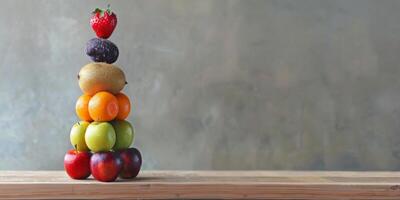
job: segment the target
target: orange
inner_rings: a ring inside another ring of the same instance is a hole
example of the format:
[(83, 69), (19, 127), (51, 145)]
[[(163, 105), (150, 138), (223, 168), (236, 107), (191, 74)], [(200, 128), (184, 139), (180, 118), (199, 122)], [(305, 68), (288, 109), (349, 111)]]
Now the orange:
[(83, 94), (85, 95), (80, 96), (77, 101), (76, 104), (75, 108), (77, 116), (81, 119), (81, 120), (90, 122), (93, 121), (89, 114), (88, 107), (89, 102), (91, 98), (91, 96), (89, 95)]
[(118, 115), (117, 115), (116, 119), (121, 120), (123, 120), (127, 118), (130, 112), (131, 106), (129, 98), (124, 94), (123, 93), (119, 93), (115, 95), (118, 101), (119, 109)]
[(103, 91), (97, 93), (90, 99), (88, 108), (91, 118), (95, 121), (110, 121), (114, 119), (117, 115), (119, 110), (118, 101), (116, 97), (112, 94), (108, 92)]

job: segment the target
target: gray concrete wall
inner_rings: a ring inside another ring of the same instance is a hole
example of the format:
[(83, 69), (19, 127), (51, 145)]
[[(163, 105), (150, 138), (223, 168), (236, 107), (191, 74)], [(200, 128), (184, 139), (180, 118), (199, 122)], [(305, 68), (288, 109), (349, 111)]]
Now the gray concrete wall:
[[(316, 0), (236, 1), (128, 1), (121, 0), (110, 2), (118, 17), (118, 27), (110, 39), (121, 49), (118, 64), (125, 71), (129, 84), (123, 91), (133, 99), (134, 110), (128, 119), (136, 126), (137, 134), (135, 144), (143, 153), (145, 169), (283, 169), (310, 170), (400, 170), (400, 1), (335, 0), (325, 1)], [(70, 148), (69, 129), (78, 120), (74, 111), (75, 101), (81, 94), (76, 77), (79, 68), (90, 61), (84, 53), (85, 42), (95, 36), (89, 25), (90, 12), (97, 6), (106, 6), (106, 1), (75, 1), (1, 0), (0, 26), (0, 169), (62, 169), (64, 152)]]

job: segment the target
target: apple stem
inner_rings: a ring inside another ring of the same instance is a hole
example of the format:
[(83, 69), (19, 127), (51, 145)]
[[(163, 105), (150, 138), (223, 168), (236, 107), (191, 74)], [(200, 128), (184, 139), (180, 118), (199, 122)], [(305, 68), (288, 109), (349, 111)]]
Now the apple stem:
[(74, 145), (75, 150), (77, 150), (77, 144)]

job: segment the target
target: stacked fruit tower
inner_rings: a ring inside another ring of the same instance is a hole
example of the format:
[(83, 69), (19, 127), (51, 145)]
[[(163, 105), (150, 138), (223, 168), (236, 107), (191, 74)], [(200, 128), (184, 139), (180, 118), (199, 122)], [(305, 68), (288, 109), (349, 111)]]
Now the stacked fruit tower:
[(131, 104), (129, 98), (120, 91), (127, 85), (124, 73), (120, 68), (112, 64), (117, 60), (119, 53), (117, 46), (108, 40), (117, 24), (117, 17), (108, 7), (106, 10), (96, 9), (90, 19), (90, 23), (97, 37), (89, 40), (86, 46), (86, 53), (94, 62), (88, 64), (82, 67), (78, 75), (79, 85), (84, 94), (77, 99), (76, 106), (76, 113), (81, 121), (73, 125), (70, 134), (71, 145), (75, 148), (67, 152), (64, 158), (64, 166), (67, 173), (72, 179), (85, 179), (92, 175), (96, 180), (107, 182), (116, 180), (118, 176), (122, 178), (133, 178), (137, 176), (140, 170), (142, 160), (140, 152), (135, 148), (130, 148), (134, 138), (134, 129), (130, 123), (125, 120), (129, 115), (131, 108)]

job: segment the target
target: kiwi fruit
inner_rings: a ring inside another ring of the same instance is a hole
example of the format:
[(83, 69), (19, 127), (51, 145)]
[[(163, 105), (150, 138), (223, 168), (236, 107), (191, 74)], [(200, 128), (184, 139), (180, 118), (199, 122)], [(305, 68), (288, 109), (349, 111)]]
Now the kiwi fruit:
[(124, 72), (118, 67), (114, 65), (101, 62), (92, 62), (82, 67), (78, 75), (79, 85), (84, 94), (93, 95), (101, 91), (107, 91), (116, 94), (122, 90), (127, 83), (125, 77)]

